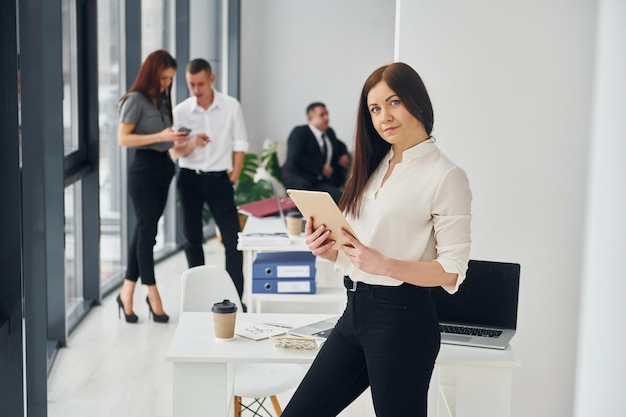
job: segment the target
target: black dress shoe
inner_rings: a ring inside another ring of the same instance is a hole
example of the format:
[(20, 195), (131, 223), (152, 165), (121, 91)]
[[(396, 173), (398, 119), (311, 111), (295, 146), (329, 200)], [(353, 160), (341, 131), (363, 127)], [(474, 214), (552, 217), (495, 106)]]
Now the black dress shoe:
[(121, 297), (119, 294), (116, 299), (118, 306), (118, 318), (121, 317), (120, 311), (124, 312), (125, 321), (128, 323), (137, 323), (138, 321), (138, 316), (133, 313), (129, 315), (126, 314), (124, 308), (123, 302), (121, 301)]
[(169, 317), (166, 313), (159, 315), (154, 313), (154, 311), (153, 311), (148, 297), (146, 295), (146, 303), (148, 304), (149, 310), (149, 315), (151, 315), (154, 322), (161, 323), (166, 323), (169, 321)]

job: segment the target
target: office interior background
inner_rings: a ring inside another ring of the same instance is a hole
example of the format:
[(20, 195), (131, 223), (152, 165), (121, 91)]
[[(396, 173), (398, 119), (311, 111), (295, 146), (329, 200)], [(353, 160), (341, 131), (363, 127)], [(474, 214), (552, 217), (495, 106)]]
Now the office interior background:
[[(622, 137), (626, 127), (626, 3), (620, 0), (531, 0), (527, 2), (391, 0), (296, 1), (284, 0), (141, 0), (21, 0), (1, 2), (0, 130), (4, 146), (0, 166), (2, 177), (0, 307), (0, 408), (10, 415), (46, 416), (46, 374), (53, 365), (56, 350), (72, 344), (72, 330), (91, 307), (120, 284), (125, 263), (125, 248), (134, 217), (125, 192), (125, 167), (132, 153), (118, 147), (116, 102), (135, 77), (142, 59), (153, 49), (168, 48), (180, 63), (174, 86), (177, 101), (188, 96), (182, 69), (190, 57), (209, 58), (217, 75), (216, 88), (241, 99), (252, 149), (259, 151), (265, 138), (284, 141), (293, 125), (306, 123), (304, 108), (311, 100), (327, 102), (333, 127), (350, 148), (359, 92), (365, 77), (378, 66), (396, 60), (407, 62), (422, 75), (434, 103), (436, 144), (468, 173), (473, 191), (472, 259), (520, 262), (522, 269), (518, 332), (512, 343), (522, 362), (513, 379), (512, 416), (615, 416), (623, 414), (621, 381), (626, 372), (622, 354), (623, 302), (622, 253), (626, 245), (625, 203), (626, 147)], [(162, 222), (155, 252), (159, 258), (179, 249), (181, 241), (173, 192)], [(22, 99), (18, 103), (18, 76)]]

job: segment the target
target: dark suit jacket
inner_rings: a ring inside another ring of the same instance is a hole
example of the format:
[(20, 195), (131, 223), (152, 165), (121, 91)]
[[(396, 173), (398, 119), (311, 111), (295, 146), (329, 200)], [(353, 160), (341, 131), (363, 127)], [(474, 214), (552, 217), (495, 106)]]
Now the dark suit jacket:
[(346, 145), (336, 137), (336, 135), (332, 128), (328, 128), (326, 133), (332, 147), (332, 156), (330, 164), (333, 169), (333, 173), (331, 178), (323, 178), (323, 172), (324, 160), (322, 151), (313, 132), (308, 125), (302, 125), (294, 128), (290, 134), (287, 143), (287, 157), (281, 171), (283, 182), (287, 187), (291, 180), (297, 178), (304, 179), (312, 183), (323, 181), (327, 182), (337, 187), (342, 187), (346, 180), (348, 170), (339, 165), (338, 161), (341, 156), (348, 153)]

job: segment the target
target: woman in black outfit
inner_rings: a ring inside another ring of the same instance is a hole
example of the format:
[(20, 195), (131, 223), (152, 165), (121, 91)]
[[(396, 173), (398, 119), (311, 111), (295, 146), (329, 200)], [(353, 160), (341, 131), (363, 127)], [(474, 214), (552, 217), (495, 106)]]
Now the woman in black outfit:
[(136, 213), (137, 223), (128, 252), (128, 265), (121, 291), (117, 298), (118, 308), (124, 312), (126, 322), (136, 323), (138, 318), (133, 311), (133, 297), (137, 279), (141, 277), (142, 282), (148, 289), (146, 300), (149, 310), (155, 322), (166, 323), (170, 317), (164, 312), (155, 279), (153, 249), (156, 240), (158, 220), (163, 213), (166, 204), (169, 187), (175, 171), (174, 164), (168, 155), (168, 150), (177, 142), (183, 141), (188, 138), (184, 132), (176, 132), (171, 129), (172, 121), (171, 86), (177, 66), (175, 59), (165, 50), (157, 50), (148, 55), (141, 67), (133, 85), (120, 100), (119, 105), (120, 120), (118, 130), (118, 141), (121, 146), (135, 148), (136, 152), (128, 171), (128, 191)]

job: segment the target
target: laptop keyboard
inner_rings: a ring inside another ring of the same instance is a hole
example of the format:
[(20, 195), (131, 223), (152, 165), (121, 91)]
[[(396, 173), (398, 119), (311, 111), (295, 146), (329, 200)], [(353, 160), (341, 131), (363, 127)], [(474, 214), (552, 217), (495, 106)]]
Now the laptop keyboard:
[(332, 329), (326, 329), (312, 334), (314, 336), (322, 338), (327, 338), (330, 333), (331, 333)]
[(477, 328), (461, 326), (447, 325), (440, 325), (440, 331), (443, 333), (457, 334), (473, 336), (478, 336), (496, 338), (500, 336), (503, 331), (501, 330), (482, 328)]

